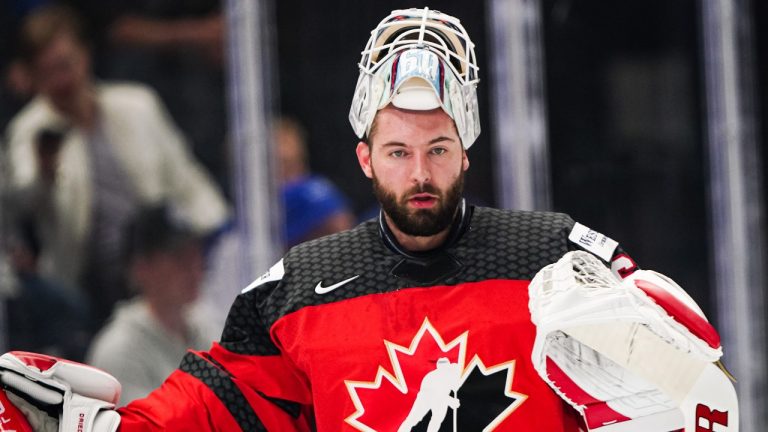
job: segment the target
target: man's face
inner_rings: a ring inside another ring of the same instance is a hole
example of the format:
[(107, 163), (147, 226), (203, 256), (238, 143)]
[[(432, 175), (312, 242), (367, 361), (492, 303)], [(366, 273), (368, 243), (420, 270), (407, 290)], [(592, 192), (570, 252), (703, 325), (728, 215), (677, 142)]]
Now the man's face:
[(153, 302), (163, 307), (175, 305), (187, 305), (197, 299), (204, 274), (204, 260), (201, 246), (195, 241), (189, 241), (181, 245), (178, 245), (168, 250), (157, 251), (138, 258), (133, 266), (133, 276), (145, 296), (151, 296)]
[(357, 148), (358, 159), (365, 174), (373, 180), (374, 192), (386, 214), (399, 230), (411, 236), (432, 236), (446, 229), (451, 223), (462, 194), (464, 173), (469, 163), (452, 119), (441, 109), (426, 111), (410, 111), (387, 107), (378, 112), (369, 145), (360, 142)]
[(62, 33), (35, 58), (31, 66), (32, 77), (37, 91), (48, 97), (55, 107), (66, 112), (71, 110), (73, 104), (77, 103), (79, 94), (87, 87), (90, 77), (90, 60), (87, 50), (77, 41), (75, 37), (67, 33)]
[(276, 145), (276, 157), (279, 164), (279, 172), (278, 174), (282, 184), (298, 178), (306, 174), (306, 170), (304, 150), (300, 135), (296, 132), (284, 127), (277, 129), (274, 134), (274, 138)]

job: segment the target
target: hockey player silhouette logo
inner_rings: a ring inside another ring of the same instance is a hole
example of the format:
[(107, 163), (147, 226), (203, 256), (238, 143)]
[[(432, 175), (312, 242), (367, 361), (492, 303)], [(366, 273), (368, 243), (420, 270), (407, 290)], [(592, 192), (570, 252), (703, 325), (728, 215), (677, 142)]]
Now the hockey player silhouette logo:
[(471, 354), (471, 359), (467, 361), (468, 330), (446, 343), (429, 320), (425, 319), (408, 346), (403, 346), (387, 341), (383, 341), (390, 360), (391, 370), (380, 364), (373, 381), (346, 380), (346, 387), (356, 409), (345, 421), (357, 430), (370, 432), (378, 431), (419, 432), (491, 431), (502, 425), (510, 426), (508, 416), (523, 403), (527, 396), (512, 390), (515, 363), (514, 358), (496, 365), (486, 365), (478, 353)]
[(456, 395), (460, 384), (461, 370), (458, 364), (451, 363), (447, 358), (443, 357), (437, 360), (436, 369), (426, 374), (422, 380), (420, 388), (410, 412), (399, 428), (397, 432), (408, 432), (431, 411), (431, 417), (427, 427), (427, 432), (437, 432), (445, 417), (449, 407), (453, 409), (455, 414), (456, 410), (460, 405), (459, 399), (451, 395)]

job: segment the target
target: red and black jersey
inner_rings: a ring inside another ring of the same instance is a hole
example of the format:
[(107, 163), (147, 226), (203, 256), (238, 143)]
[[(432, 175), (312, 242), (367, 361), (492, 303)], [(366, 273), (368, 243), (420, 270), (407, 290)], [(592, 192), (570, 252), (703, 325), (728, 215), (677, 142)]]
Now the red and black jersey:
[(178, 369), (155, 393), (122, 409), (122, 432), (159, 430), (378, 431), (475, 431), (479, 430), (571, 432), (579, 430), (577, 415), (540, 379), (530, 360), (535, 334), (528, 307), (528, 284), (537, 271), (580, 245), (573, 232), (580, 226), (587, 249), (610, 248), (607, 259), (620, 255), (614, 241), (574, 223), (567, 215), (544, 212), (519, 212), (463, 207), (444, 247), (427, 253), (409, 253), (400, 247), (381, 218), (361, 224), (355, 229), (296, 246), (264, 276), (246, 288), (233, 304), (220, 342), (206, 352), (189, 352)]

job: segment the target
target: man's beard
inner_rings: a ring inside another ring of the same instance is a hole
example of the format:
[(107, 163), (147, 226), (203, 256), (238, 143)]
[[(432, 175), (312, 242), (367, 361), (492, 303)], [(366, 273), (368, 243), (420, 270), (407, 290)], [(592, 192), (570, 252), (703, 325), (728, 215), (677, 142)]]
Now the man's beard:
[[(373, 179), (373, 186), (374, 194), (382, 206), (384, 211), (399, 230), (406, 234), (413, 236), (430, 236), (438, 234), (451, 225), (463, 192), (464, 178), (464, 171), (460, 171), (459, 175), (450, 187), (444, 193), (430, 184), (416, 186), (407, 191), (398, 199), (393, 192), (385, 190), (378, 181), (374, 172)], [(412, 210), (408, 208), (407, 197), (418, 193), (427, 193), (435, 195), (439, 198), (435, 207), (431, 209), (416, 209)]]

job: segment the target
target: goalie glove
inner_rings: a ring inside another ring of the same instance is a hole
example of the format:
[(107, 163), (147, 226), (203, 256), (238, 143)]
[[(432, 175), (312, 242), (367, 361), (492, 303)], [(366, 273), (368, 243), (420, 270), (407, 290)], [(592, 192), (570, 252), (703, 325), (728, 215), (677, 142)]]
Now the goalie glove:
[(557, 262), (542, 269), (531, 282), (529, 289), (531, 318), (538, 329), (532, 355), (534, 366), (542, 378), (584, 417), (590, 431), (664, 431), (684, 429), (688, 431), (738, 431), (738, 408), (734, 389), (725, 374), (713, 364), (722, 354), (719, 337), (696, 304), (680, 287), (668, 278), (655, 272), (641, 270), (620, 281), (594, 255), (578, 251), (568, 253)]
[(115, 432), (120, 422), (120, 416), (114, 409), (120, 395), (121, 386), (115, 378), (103, 371), (80, 363), (60, 359), (45, 355), (15, 351), (3, 354), (0, 358), (0, 380), (7, 396), (11, 401), (24, 415), (35, 431), (42, 432)]

